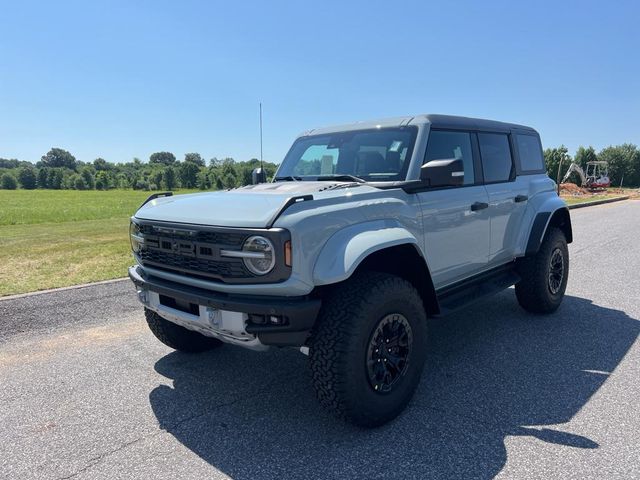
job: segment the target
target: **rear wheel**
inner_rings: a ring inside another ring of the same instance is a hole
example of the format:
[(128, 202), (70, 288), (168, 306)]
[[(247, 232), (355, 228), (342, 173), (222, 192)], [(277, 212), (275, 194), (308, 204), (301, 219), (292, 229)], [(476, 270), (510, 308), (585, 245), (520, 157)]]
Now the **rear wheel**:
[(145, 315), (148, 326), (157, 339), (167, 346), (179, 351), (191, 353), (196, 353), (212, 349), (223, 345), (223, 342), (217, 339), (205, 336), (197, 332), (184, 328), (165, 319), (155, 312), (149, 309), (145, 308)]
[(551, 228), (547, 233), (538, 252), (532, 256), (521, 259), (518, 266), (522, 280), (514, 287), (519, 304), (526, 310), (535, 313), (552, 313), (560, 306), (566, 289), (569, 270), (569, 259), (567, 242), (563, 232), (557, 228)]
[(325, 301), (312, 337), (309, 358), (314, 388), (321, 404), (352, 423), (366, 427), (373, 427), (386, 423), (401, 413), (412, 397), (421, 377), (426, 354), (427, 325), (423, 303), (417, 291), (408, 281), (395, 276), (381, 273), (365, 272), (340, 285)]

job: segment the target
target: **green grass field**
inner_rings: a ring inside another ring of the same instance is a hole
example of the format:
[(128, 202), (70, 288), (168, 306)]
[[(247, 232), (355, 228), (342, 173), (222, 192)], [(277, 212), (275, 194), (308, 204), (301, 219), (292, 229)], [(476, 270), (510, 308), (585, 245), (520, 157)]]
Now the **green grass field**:
[(598, 194), (600, 195), (587, 196), (579, 197), (565, 196), (561, 197), (570, 205), (581, 203), (593, 202), (593, 201), (609, 199), (616, 198), (625, 195), (615, 194)]
[(129, 218), (150, 192), (127, 190), (102, 191), (42, 190), (0, 190), (0, 296), (98, 281), (126, 276), (126, 269), (132, 262), (128, 236)]
[(0, 226), (11, 225), (54, 223), (61, 223), (129, 217), (141, 203), (149, 196), (151, 192), (130, 190), (92, 191), (60, 190), (0, 190)]

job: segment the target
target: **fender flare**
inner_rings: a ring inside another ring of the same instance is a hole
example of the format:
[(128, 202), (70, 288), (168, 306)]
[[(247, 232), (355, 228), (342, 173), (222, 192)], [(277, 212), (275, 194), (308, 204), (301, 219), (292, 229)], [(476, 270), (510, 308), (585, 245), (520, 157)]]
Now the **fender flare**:
[(391, 222), (387, 220), (375, 220), (349, 226), (338, 231), (331, 236), (322, 249), (316, 260), (313, 270), (313, 281), (315, 285), (326, 285), (340, 282), (349, 278), (364, 259), (374, 252), (387, 248), (405, 244), (415, 245), (417, 251), (421, 253), (418, 242), (414, 235), (396, 222)]
[(549, 226), (553, 222), (567, 222), (564, 229), (568, 244), (572, 242), (572, 230), (569, 210), (565, 203), (560, 200), (561, 204), (552, 210), (548, 210), (536, 213), (529, 235), (525, 252), (525, 256), (533, 255), (537, 253), (541, 245)]

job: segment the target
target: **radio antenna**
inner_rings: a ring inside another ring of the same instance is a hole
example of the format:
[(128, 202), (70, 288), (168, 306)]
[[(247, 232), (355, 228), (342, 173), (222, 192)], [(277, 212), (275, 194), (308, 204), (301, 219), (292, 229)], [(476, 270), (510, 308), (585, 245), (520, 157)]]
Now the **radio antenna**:
[(261, 171), (263, 168), (263, 139), (262, 118), (262, 104), (260, 101), (259, 108), (259, 112), (260, 134), (260, 165)]

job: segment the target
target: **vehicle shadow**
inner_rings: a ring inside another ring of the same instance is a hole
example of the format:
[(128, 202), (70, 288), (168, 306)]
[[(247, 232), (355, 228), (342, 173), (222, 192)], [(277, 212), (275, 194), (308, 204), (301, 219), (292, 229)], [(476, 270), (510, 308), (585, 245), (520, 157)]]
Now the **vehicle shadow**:
[(168, 354), (157, 362), (154, 368), (161, 374), (173, 380), (173, 388), (161, 384), (150, 393), (150, 403), (161, 427), (215, 468), (236, 479), (291, 477), (412, 478), (493, 478), (506, 463), (505, 436), (527, 435), (551, 443), (584, 449), (598, 449), (597, 439), (576, 435), (554, 425), (568, 422), (589, 400), (623, 358), (640, 332), (640, 322), (619, 311), (598, 306), (585, 299), (567, 296), (558, 312), (550, 316), (534, 316), (520, 310), (511, 289), (485, 302), (432, 325), (428, 363), (419, 388), (409, 408), (396, 421), (375, 430), (363, 430), (345, 424), (324, 412), (316, 403), (306, 368), (306, 357), (291, 349), (257, 353), (230, 346), (200, 355)]

